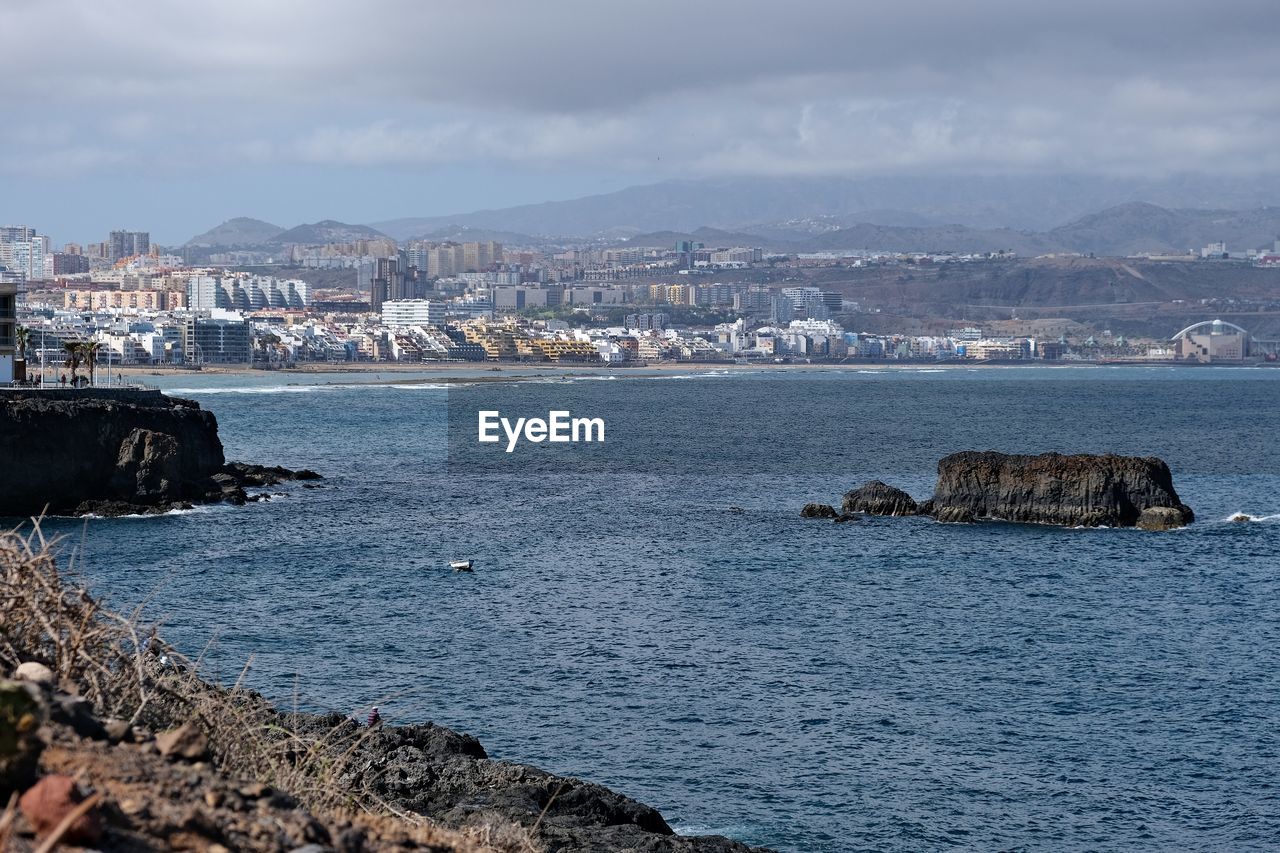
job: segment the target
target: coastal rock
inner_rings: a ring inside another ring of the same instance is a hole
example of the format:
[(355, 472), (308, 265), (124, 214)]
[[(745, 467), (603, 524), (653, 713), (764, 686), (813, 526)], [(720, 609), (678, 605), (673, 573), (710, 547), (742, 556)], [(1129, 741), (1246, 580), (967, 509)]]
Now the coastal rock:
[(838, 515), (837, 511), (831, 505), (815, 503), (809, 503), (804, 506), (800, 512), (802, 518), (837, 519)]
[(918, 506), (915, 500), (905, 492), (877, 480), (869, 482), (859, 488), (844, 494), (842, 508), (845, 513), (862, 513), (881, 516), (908, 516), (918, 514)]
[(1161, 531), (1175, 529), (1185, 526), (1191, 520), (1189, 516), (1190, 511), (1183, 507), (1150, 507), (1143, 510), (1138, 519), (1135, 526), (1142, 530)]
[(1049, 453), (1036, 456), (970, 451), (949, 455), (938, 463), (938, 480), (933, 499), (926, 504), (926, 511), (941, 521), (971, 521), (986, 519), (1071, 526), (1134, 527), (1145, 511), (1158, 507), (1172, 512), (1158, 514), (1164, 524), (1181, 518), (1180, 526), (1193, 520), (1195, 514), (1178, 499), (1167, 464), (1158, 458), (1109, 455), (1068, 455)]
[(688, 837), (677, 835), (657, 810), (596, 784), (554, 775), (532, 766), (491, 760), (476, 738), (431, 724), (366, 728), (338, 715), (286, 715), (284, 728), (323, 735), (352, 753), (341, 781), (354, 790), (366, 785), (379, 800), (459, 828), (488, 821), (509, 822), (532, 828), (549, 851), (629, 851), (649, 853), (745, 853), (757, 849), (719, 836)]
[(78, 396), (5, 389), (0, 395), (0, 488), (0, 516), (30, 516), (44, 513), (111, 516), (160, 513), (201, 503), (225, 501), (241, 505), (248, 500), (244, 488), (319, 477), (313, 472), (226, 462), (215, 417), (193, 401), (169, 397), (156, 392), (117, 390), (97, 392), (91, 389)]

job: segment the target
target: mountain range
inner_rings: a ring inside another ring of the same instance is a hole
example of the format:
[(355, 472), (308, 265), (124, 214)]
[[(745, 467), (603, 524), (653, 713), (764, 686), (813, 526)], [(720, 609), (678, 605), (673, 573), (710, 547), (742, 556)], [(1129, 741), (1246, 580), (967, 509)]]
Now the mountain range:
[(666, 181), (583, 198), (443, 216), (398, 219), (372, 223), (373, 227), (397, 239), (410, 239), (440, 228), (460, 226), (510, 231), (538, 236), (619, 237), (666, 229), (685, 231), (703, 227), (749, 232), (794, 221), (840, 226), (863, 223), (899, 227), (951, 224), (983, 229), (999, 228), (1043, 232), (1107, 208), (1139, 200), (1174, 209), (1252, 209), (1280, 201), (1280, 177), (1241, 178), (1185, 176), (1162, 179), (1118, 178), (1091, 176), (970, 176), (966, 177), (790, 178), (726, 178)]
[[(314, 244), (376, 238), (447, 240), (497, 240), (509, 245), (547, 245), (586, 239), (598, 244), (664, 246), (686, 238), (712, 245), (758, 244), (770, 250), (798, 252), (848, 249), (946, 251), (1013, 251), (1025, 256), (1064, 251), (1117, 257), (1139, 253), (1180, 253), (1222, 240), (1233, 250), (1271, 247), (1280, 233), (1280, 208), (1265, 206), (1267, 199), (1280, 198), (1280, 186), (1263, 180), (1245, 185), (1227, 180), (1210, 187), (1189, 179), (1179, 186), (1151, 183), (1147, 188), (1158, 197), (1171, 194), (1214, 202), (1204, 206), (1166, 206), (1132, 199), (1080, 211), (1065, 219), (1054, 219), (1055, 213), (1079, 206), (1083, 199), (1139, 192), (1138, 183), (1119, 181), (1108, 192), (1088, 179), (1010, 179), (953, 179), (941, 182), (930, 196), (913, 180), (881, 185), (868, 181), (789, 179), (669, 182), (581, 199), (445, 217), (430, 217), (354, 225), (328, 220), (287, 229), (254, 219), (236, 218), (190, 240), (189, 247), (273, 248), (292, 243)], [(913, 203), (911, 208), (865, 205), (886, 200)], [(1045, 193), (1037, 198), (1011, 194), (1016, 188), (1029, 193), (1038, 186)], [(967, 185), (975, 192), (966, 203), (962, 191)], [(914, 196), (900, 187), (916, 183)], [(1232, 202), (1249, 201), (1248, 207), (1230, 206)], [(1028, 204), (1042, 207), (1032, 216)]]

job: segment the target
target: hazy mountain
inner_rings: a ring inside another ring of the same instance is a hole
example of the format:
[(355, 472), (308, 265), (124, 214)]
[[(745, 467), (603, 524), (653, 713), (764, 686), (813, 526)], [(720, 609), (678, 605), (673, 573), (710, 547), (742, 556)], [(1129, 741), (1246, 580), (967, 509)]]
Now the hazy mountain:
[(270, 242), (274, 245), (297, 244), (313, 245), (346, 242), (367, 239), (386, 238), (386, 234), (366, 225), (353, 225), (331, 220), (324, 220), (316, 223), (300, 225), (276, 235)]
[(1129, 255), (1146, 252), (1182, 252), (1198, 249), (1212, 242), (1225, 241), (1228, 249), (1240, 251), (1272, 246), (1280, 233), (1280, 208), (1263, 208), (1248, 210), (1167, 209), (1150, 203), (1129, 203), (1105, 209), (1049, 231), (1045, 236), (1065, 248), (1102, 255)]
[(1060, 248), (1044, 235), (1007, 229), (983, 229), (957, 225), (948, 225), (917, 227), (894, 227), (865, 224), (858, 224), (811, 238), (794, 246), (795, 251), (817, 251), (847, 249), (859, 249), (893, 251), (956, 252), (986, 252), (1013, 251), (1020, 255), (1037, 255)]
[(758, 233), (748, 232), (732, 232), (706, 227), (688, 231), (679, 231), (665, 230), (640, 233), (623, 240), (617, 241), (617, 245), (628, 245), (640, 247), (672, 247), (677, 243), (683, 241), (700, 242), (709, 247), (762, 246), (769, 248), (791, 247), (795, 241), (781, 240), (766, 237)]
[[(531, 235), (590, 236), (616, 229), (638, 233), (663, 230), (688, 231), (704, 226), (729, 230), (753, 230), (761, 224), (833, 217), (838, 225), (852, 224), (850, 218), (878, 225), (920, 226), (932, 223), (952, 223), (977, 228), (1011, 228), (1019, 230), (1046, 230), (1101, 209), (1139, 200), (1173, 208), (1244, 209), (1280, 202), (1280, 176), (1240, 178), (1186, 176), (1160, 180), (1087, 176), (982, 176), (972, 177), (776, 178), (725, 178), (667, 181), (584, 198), (445, 216), (393, 220), (374, 224), (384, 232), (401, 239), (451, 225), (514, 231)], [(901, 218), (907, 215), (923, 218), (917, 223)]]
[(529, 246), (543, 244), (546, 239), (510, 231), (455, 225), (450, 225), (413, 235), (407, 238), (396, 238), (402, 240), (424, 240), (436, 242), (450, 241), (457, 242), (471, 242), (494, 241), (500, 242), (507, 246)]
[(863, 223), (841, 226), (835, 217), (748, 227), (736, 233), (707, 228), (684, 232), (662, 231), (635, 236), (631, 244), (666, 245), (682, 239), (699, 240), (711, 246), (760, 245), (768, 249), (805, 252), (851, 249), (895, 251), (978, 252), (1009, 250), (1025, 257), (1054, 252), (1076, 252), (1106, 256), (1127, 256), (1142, 253), (1179, 253), (1224, 240), (1231, 251), (1271, 247), (1280, 235), (1280, 207), (1241, 211), (1223, 210), (1169, 209), (1145, 202), (1133, 202), (1091, 213), (1059, 227), (1043, 232), (995, 228), (976, 228), (957, 224), (910, 226), (891, 226)]
[(246, 248), (264, 245), (286, 230), (281, 227), (261, 220), (245, 217), (236, 217), (190, 239), (185, 245), (193, 247), (239, 247)]

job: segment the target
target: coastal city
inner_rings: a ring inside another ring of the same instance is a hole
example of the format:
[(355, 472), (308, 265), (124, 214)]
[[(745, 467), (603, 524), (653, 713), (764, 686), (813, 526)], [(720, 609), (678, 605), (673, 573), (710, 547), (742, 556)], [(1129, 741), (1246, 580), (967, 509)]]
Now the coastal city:
[[(887, 362), (1262, 363), (1275, 362), (1277, 345), (1215, 315), (1220, 304), (1184, 305), (1196, 321), (1161, 335), (1133, 335), (1042, 313), (935, 322), (929, 329), (887, 328), (886, 305), (851, 296), (848, 288), (821, 286), (834, 272), (891, 272), (908, 279), (921, 271), (942, 277), (948, 268), (1008, 266), (1021, 259), (1013, 252), (832, 251), (804, 253), (769, 252), (759, 246), (714, 246), (687, 239), (664, 246), (506, 246), (496, 241), (396, 241), (376, 234), (338, 241), (281, 243), (269, 250), (155, 245), (147, 231), (113, 230), (101, 244), (66, 244), (55, 250), (52, 238), (30, 226), (0, 227), (0, 382), (109, 381), (113, 367), (140, 366), (198, 369), (213, 364), (284, 368), (313, 364), (497, 362), (630, 366), (667, 362), (772, 364)], [(1231, 252), (1221, 241), (1182, 256), (1146, 257), (1144, 261), (1171, 264), (1231, 264), (1280, 271), (1280, 238), (1272, 251)], [(315, 234), (352, 236), (334, 223), (320, 223)]]

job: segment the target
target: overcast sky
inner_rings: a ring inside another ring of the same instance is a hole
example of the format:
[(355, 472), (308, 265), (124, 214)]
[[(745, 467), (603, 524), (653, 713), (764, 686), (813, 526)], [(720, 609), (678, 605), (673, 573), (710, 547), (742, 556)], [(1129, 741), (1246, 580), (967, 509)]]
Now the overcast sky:
[(180, 241), (233, 215), (256, 216), (285, 226), (325, 218), (363, 222), (579, 196), (667, 178), (730, 175), (1077, 173), (1157, 176), (1177, 172), (1280, 173), (1280, 11), (1273, 0), (1074, 0), (1049, 4), (1031, 0), (897, 0), (872, 4), (848, 0), (648, 0), (623, 4), (606, 0), (216, 0), (0, 0), (0, 69), (6, 82), (0, 115), (0, 221), (37, 225), (60, 241), (102, 239), (109, 227), (149, 228), (159, 240)]

